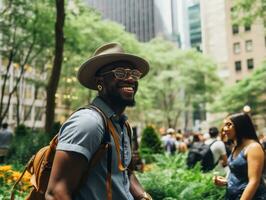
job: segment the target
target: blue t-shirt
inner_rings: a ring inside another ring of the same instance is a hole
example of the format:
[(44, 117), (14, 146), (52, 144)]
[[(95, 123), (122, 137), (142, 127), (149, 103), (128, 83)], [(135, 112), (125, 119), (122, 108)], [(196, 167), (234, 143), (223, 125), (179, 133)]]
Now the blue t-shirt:
[[(83, 109), (74, 113), (63, 125), (59, 134), (59, 142), (56, 150), (71, 151), (84, 155), (89, 162), (93, 155), (98, 149), (102, 141), (104, 133), (104, 123), (100, 114), (96, 111), (92, 109)], [(107, 157), (105, 153), (102, 158), (98, 162), (90, 171), (86, 182), (82, 186), (73, 198), (75, 200), (103, 200), (107, 199), (106, 183), (107, 167)], [(126, 126), (124, 125), (120, 125), (121, 121), (125, 120), (127, 116), (118, 117), (106, 103), (100, 98), (96, 97), (92, 104), (101, 109), (107, 117), (111, 119), (116, 128), (120, 143), (120, 153), (122, 164), (126, 167), (128, 166), (131, 160), (131, 155), (130, 140), (128, 136)], [(113, 138), (111, 136), (112, 152), (112, 174), (111, 178), (112, 182), (112, 198), (115, 200), (134, 200), (129, 190), (129, 181), (127, 173), (127, 170), (122, 172), (118, 168), (118, 159)]]

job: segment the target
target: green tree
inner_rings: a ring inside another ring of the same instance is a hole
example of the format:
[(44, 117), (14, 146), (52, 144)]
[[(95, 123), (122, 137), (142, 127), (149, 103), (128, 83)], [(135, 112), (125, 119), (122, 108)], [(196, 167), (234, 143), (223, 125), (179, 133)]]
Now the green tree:
[(45, 130), (48, 134), (52, 131), (53, 123), (54, 125), (55, 105), (55, 96), (58, 86), (62, 65), (63, 59), (64, 37), (64, 32), (63, 27), (64, 29), (65, 13), (65, 1), (63, 0), (57, 0), (55, 2), (56, 8), (56, 12), (55, 33), (55, 56), (53, 61), (53, 65), (49, 81), (46, 90), (46, 95), (47, 93), (46, 100)]
[(232, 16), (236, 23), (248, 24), (252, 24), (255, 20), (260, 19), (261, 19), (265, 22), (264, 23), (266, 22), (266, 1), (264, 0), (236, 0), (231, 2), (233, 2)]
[(154, 122), (168, 127), (172, 127), (176, 128), (181, 126), (180, 122), (179, 122), (181, 115), (187, 112), (193, 112), (193, 104), (203, 104), (206, 102), (211, 102), (213, 99), (213, 95), (220, 90), (218, 90), (221, 82), (216, 73), (216, 66), (213, 61), (201, 54), (193, 50), (185, 51), (179, 50), (174, 44), (164, 40), (161, 38), (157, 38), (148, 43), (142, 45), (142, 53), (150, 62), (151, 67), (150, 72), (140, 83), (141, 84), (137, 98), (139, 118), (147, 123)]
[(240, 81), (233, 86), (224, 88), (219, 98), (212, 106), (212, 110), (216, 112), (238, 112), (242, 111), (244, 105), (250, 105), (253, 114), (259, 114), (264, 117), (265, 122), (266, 120), (265, 114), (266, 110), (266, 100), (265, 98), (266, 86), (265, 82), (266, 78), (266, 62), (265, 62), (258, 68), (249, 76)]
[[(12, 1), (4, 1), (1, 8), (0, 32), (1, 40), (0, 50), (3, 61), (2, 70), (4, 73), (2, 77), (0, 108), (0, 125), (6, 116), (9, 108), (12, 97), (16, 94), (18, 103), (19, 106), (19, 95), (18, 87), (26, 70), (33, 67), (37, 72), (39, 68), (45, 66), (38, 61), (43, 59), (41, 58), (46, 58), (51, 55), (50, 50), (53, 41), (49, 39), (52, 34), (50, 27), (52, 26), (53, 13), (51, 13), (51, 6), (49, 2), (45, 1), (14, 0)], [(11, 89), (7, 81), (13, 71), (16, 75)], [(7, 96), (7, 100), (4, 104), (4, 96)], [(15, 69), (11, 69), (13, 65)], [(16, 121), (19, 123), (19, 119)]]

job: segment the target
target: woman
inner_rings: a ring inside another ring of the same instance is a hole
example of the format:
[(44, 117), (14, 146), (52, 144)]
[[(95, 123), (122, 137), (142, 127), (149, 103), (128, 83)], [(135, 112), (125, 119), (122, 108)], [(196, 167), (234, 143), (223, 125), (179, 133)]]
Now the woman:
[(223, 132), (228, 138), (234, 142), (235, 146), (231, 154), (228, 159), (230, 171), (228, 179), (220, 176), (214, 176), (214, 183), (219, 186), (227, 186), (226, 193), (226, 200), (266, 200), (266, 187), (262, 179), (262, 175), (264, 167), (264, 152), (256, 134), (255, 129), (250, 118), (248, 114), (244, 113), (239, 113), (228, 116), (224, 121)]

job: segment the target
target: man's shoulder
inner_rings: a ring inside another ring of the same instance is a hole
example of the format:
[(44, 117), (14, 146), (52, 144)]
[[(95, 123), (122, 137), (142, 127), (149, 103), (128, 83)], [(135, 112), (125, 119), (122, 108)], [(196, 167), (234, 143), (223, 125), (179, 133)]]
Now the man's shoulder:
[(97, 119), (102, 118), (100, 112), (92, 108), (88, 107), (83, 107), (85, 108), (81, 108), (74, 112), (69, 118), (70, 119), (77, 118), (84, 119), (82, 118), (88, 119), (88, 118), (92, 120), (99, 120)]
[(71, 115), (64, 123), (62, 127), (71, 127), (76, 129), (80, 129), (80, 130), (96, 128), (100, 126), (103, 126), (103, 120), (100, 114), (95, 110), (87, 108), (83, 108), (85, 109), (80, 109)]

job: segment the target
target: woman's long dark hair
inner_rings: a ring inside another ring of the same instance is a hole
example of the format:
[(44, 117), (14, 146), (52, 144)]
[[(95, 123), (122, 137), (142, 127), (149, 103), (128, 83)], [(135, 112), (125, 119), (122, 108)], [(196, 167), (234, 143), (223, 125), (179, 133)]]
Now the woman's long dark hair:
[(257, 136), (255, 128), (249, 115), (245, 113), (237, 113), (229, 116), (230, 119), (233, 123), (235, 130), (237, 141), (237, 146), (241, 144), (243, 138), (246, 139), (252, 139), (258, 142), (259, 142), (259, 140)]

